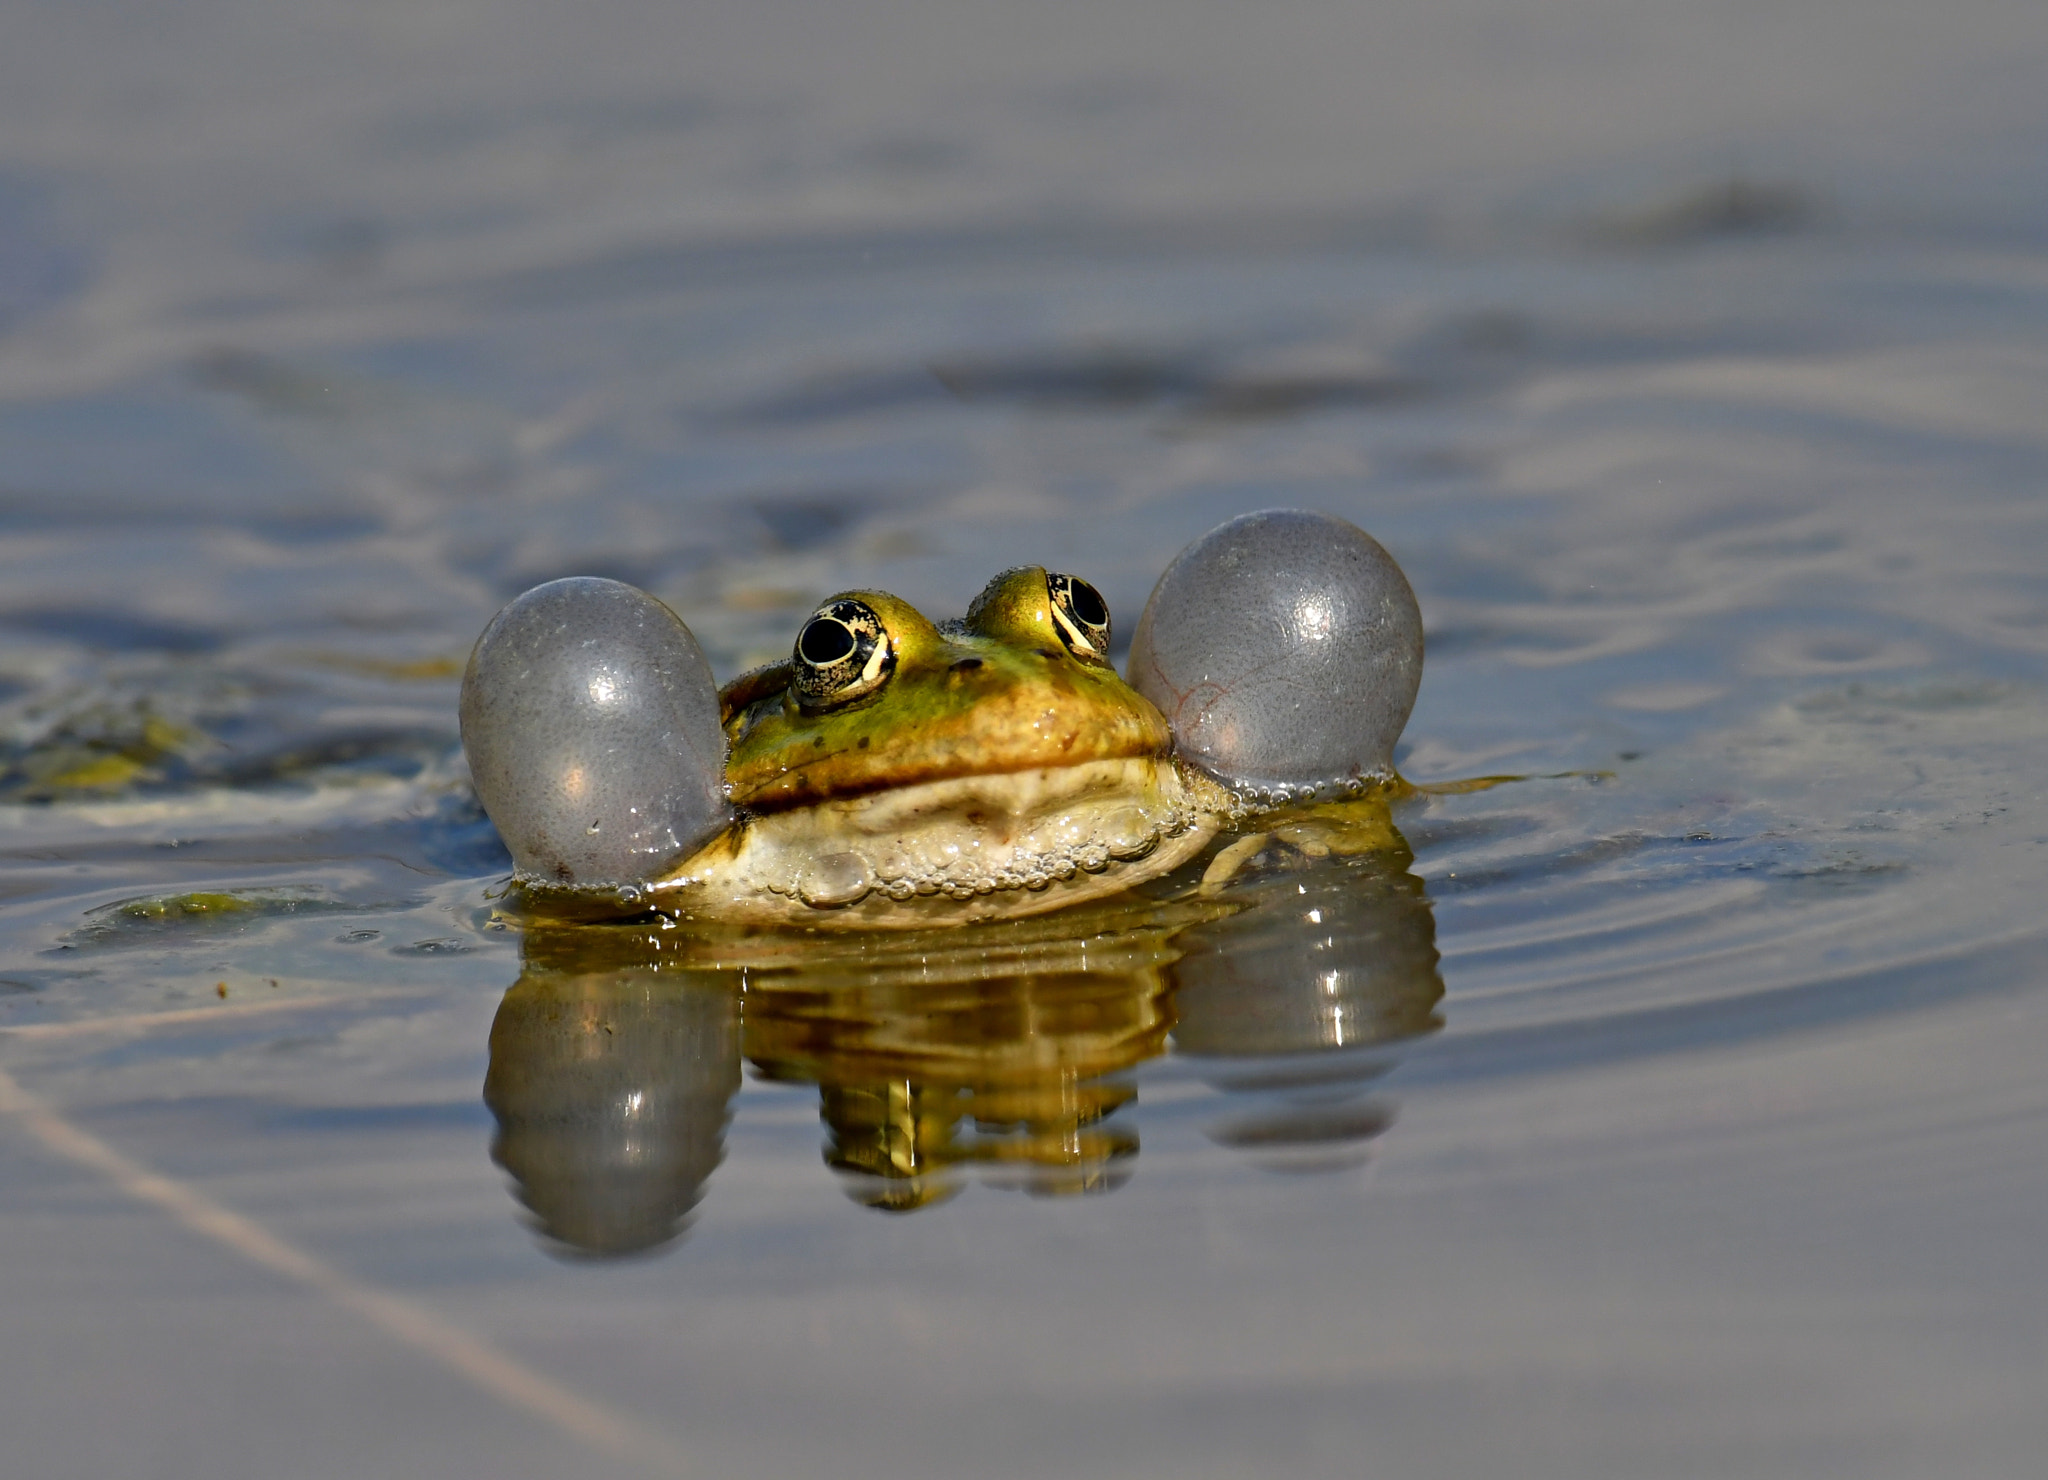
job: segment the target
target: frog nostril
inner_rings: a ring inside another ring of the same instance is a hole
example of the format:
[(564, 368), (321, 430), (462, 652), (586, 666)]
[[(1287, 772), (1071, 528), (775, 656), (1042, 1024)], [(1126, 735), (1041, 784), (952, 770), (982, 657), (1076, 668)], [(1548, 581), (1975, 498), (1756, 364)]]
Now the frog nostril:
[(1056, 650), (1048, 648), (1041, 648), (1036, 650), (1037, 655), (1044, 659), (1051, 660), (1056, 659), (1062, 656), (1060, 652)]
[(950, 671), (957, 673), (968, 672), (983, 667), (983, 659), (970, 657), (961, 659), (950, 665)]

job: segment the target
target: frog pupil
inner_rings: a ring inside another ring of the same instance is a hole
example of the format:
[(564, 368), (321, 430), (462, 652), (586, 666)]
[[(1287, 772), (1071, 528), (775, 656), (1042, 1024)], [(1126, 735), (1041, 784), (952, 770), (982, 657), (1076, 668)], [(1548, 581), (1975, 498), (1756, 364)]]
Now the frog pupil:
[(1048, 573), (1047, 586), (1055, 625), (1066, 645), (1078, 655), (1099, 661), (1106, 660), (1110, 641), (1110, 613), (1100, 593), (1088, 582), (1068, 575)]
[(799, 638), (798, 652), (804, 661), (815, 666), (825, 666), (841, 661), (853, 653), (857, 644), (853, 633), (845, 624), (832, 617), (815, 617), (805, 627)]

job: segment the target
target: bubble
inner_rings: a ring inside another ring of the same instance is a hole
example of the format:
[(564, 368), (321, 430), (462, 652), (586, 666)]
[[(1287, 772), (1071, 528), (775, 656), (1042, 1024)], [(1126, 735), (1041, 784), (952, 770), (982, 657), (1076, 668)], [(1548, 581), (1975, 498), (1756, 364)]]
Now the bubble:
[(461, 730), (477, 793), (523, 876), (574, 886), (614, 885), (655, 879), (727, 825), (731, 815), (724, 791), (724, 747), (716, 688), (708, 663), (690, 631), (665, 605), (634, 587), (598, 577), (551, 581), (520, 596), (492, 619), (471, 656), (461, 694)]
[(1264, 800), (1283, 801), (1364, 776), (1392, 776), (1392, 749), (1413, 706), (1422, 668), (1423, 642), (1419, 610), (1407, 581), (1390, 555), (1364, 532), (1339, 518), (1283, 509), (1246, 515), (1218, 527), (1182, 551), (1163, 574), (1140, 617), (1130, 656), (1131, 683), (1167, 715), (1179, 755)]
[(800, 873), (796, 891), (806, 904), (819, 909), (842, 907), (856, 903), (867, 896), (876, 885), (866, 859), (851, 850), (826, 854), (811, 860)]

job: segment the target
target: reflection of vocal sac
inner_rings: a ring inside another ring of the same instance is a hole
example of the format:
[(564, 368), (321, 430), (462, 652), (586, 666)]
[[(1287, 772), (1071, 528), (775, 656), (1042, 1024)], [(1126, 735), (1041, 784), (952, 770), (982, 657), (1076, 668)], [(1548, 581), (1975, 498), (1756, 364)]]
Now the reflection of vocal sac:
[(1179, 939), (1183, 954), (1174, 966), (1175, 1054), (1201, 1062), (1208, 1082), (1240, 1103), (1209, 1129), (1210, 1137), (1277, 1169), (1321, 1171), (1359, 1163), (1373, 1140), (1393, 1122), (1392, 1104), (1366, 1091), (1394, 1062), (1384, 1047), (1440, 1027), (1436, 1009), (1443, 995), (1431, 908), (1421, 879), (1399, 867), (1282, 868), (1253, 882), (1250, 909), (1188, 929)]
[(499, 1124), (491, 1155), (512, 1176), (541, 1233), (566, 1254), (612, 1257), (656, 1249), (679, 1236), (721, 1156), (731, 1097), (739, 1086), (737, 995), (730, 980), (707, 974), (628, 970), (584, 974), (536, 969), (530, 958), (527, 971), (505, 997), (494, 1020), (484, 1098)]

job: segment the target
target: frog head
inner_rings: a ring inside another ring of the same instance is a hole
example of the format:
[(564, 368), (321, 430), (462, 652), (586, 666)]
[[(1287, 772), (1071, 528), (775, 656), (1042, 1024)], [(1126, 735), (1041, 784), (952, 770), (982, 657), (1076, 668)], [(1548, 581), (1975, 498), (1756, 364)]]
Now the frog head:
[(694, 636), (656, 599), (616, 582), (578, 577), (536, 588), (500, 612), (479, 642), (463, 681), (462, 730), (479, 796), (528, 881), (621, 888), (689, 882), (731, 918), (756, 918), (752, 901), (767, 894), (817, 908), (924, 895), (1029, 891), (1040, 898), (963, 916), (1029, 912), (1125, 887), (1137, 872), (1092, 884), (1074, 877), (1145, 857), (1152, 873), (1171, 867), (1252, 808), (1359, 790), (1394, 778), (1390, 755), (1419, 683), (1422, 632), (1413, 594), (1389, 555), (1359, 529), (1329, 516), (1280, 511), (1234, 519), (1186, 548), (1163, 575), (1138, 623), (1127, 683), (1110, 664), (1110, 614), (1098, 591), (1082, 579), (1027, 565), (996, 576), (959, 620), (936, 623), (891, 594), (857, 589), (824, 600), (800, 626), (789, 658), (745, 674), (718, 693)]
[(1097, 761), (1166, 757), (1172, 734), (1156, 707), (1121, 679), (1109, 662), (1110, 614), (1098, 592), (1085, 581), (1033, 566), (1008, 571), (993, 579), (960, 620), (936, 625), (904, 600), (876, 590), (843, 592), (819, 604), (798, 633), (791, 658), (739, 678), (721, 694), (724, 728), (730, 747), (726, 776), (733, 803), (759, 814), (953, 778), (1024, 773)]

